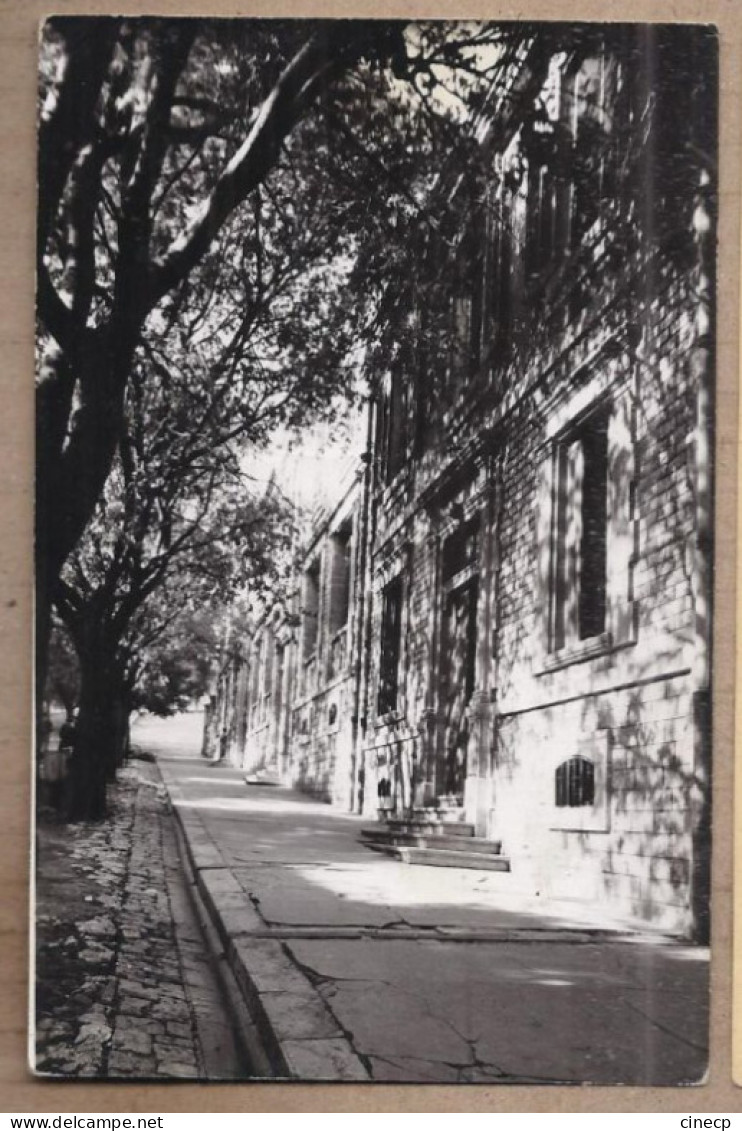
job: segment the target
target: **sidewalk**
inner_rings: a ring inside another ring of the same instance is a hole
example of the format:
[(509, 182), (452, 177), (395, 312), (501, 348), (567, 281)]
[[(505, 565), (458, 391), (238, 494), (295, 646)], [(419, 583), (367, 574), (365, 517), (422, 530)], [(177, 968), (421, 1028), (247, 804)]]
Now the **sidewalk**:
[(408, 866), (370, 852), (356, 841), (363, 822), (284, 788), (246, 785), (241, 772), (194, 757), (177, 757), (168, 749), (157, 759), (183, 830), (195, 879), (276, 1075), (304, 1079), (428, 1082), (673, 1084), (701, 1082), (706, 1071), (708, 1026), (708, 951), (656, 937), (606, 929), (573, 910), (548, 916), (512, 893), (512, 877), (495, 873)]
[(64, 825), (48, 811), (41, 814), (37, 823), (36, 880), (36, 1031), (32, 1065), (39, 1074), (55, 1077), (154, 1079), (204, 1079), (245, 1077), (245, 1064), (235, 1048), (230, 1020), (224, 1015), (218, 983), (185, 890), (174, 822), (156, 766), (136, 760), (120, 773), (119, 781), (111, 790), (111, 815), (107, 821), (96, 825)]

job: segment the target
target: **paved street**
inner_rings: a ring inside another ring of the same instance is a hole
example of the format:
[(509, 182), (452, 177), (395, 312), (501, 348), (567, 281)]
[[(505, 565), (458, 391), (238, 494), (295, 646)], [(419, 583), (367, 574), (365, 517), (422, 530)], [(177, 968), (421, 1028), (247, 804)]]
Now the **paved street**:
[(184, 829), (199, 886), (276, 1071), (308, 1078), (465, 1082), (569, 1082), (663, 1084), (700, 1081), (706, 1066), (708, 951), (660, 938), (598, 929), (603, 923), (566, 908), (551, 917), (513, 893), (513, 876), (465, 870), (410, 867), (371, 853), (356, 842), (363, 821), (279, 787), (245, 785), (241, 772), (191, 756), (175, 757), (170, 747), (158, 760)]
[[(200, 758), (197, 716), (148, 721), (134, 730), (135, 741), (158, 754), (158, 765), (134, 760), (113, 792), (113, 817), (106, 825), (65, 827), (47, 816), (39, 822), (37, 950), (37, 1070), (46, 1074), (95, 1077), (235, 1079), (260, 1077), (429, 1082), (568, 1082), (662, 1084), (699, 1081), (705, 1074), (708, 954), (704, 950), (601, 925), (567, 907), (549, 917), (514, 893), (513, 876), (465, 870), (410, 867), (370, 852), (356, 842), (363, 821), (280, 787), (246, 785), (240, 772)], [(184, 835), (185, 866), (160, 771)]]

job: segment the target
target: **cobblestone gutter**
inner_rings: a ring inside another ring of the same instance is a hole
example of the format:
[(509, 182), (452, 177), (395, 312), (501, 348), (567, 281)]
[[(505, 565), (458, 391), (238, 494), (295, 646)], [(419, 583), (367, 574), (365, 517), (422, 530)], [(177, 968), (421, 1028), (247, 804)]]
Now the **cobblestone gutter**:
[(139, 761), (124, 770), (112, 791), (112, 819), (101, 825), (68, 827), (42, 812), (37, 827), (35, 1047), (31, 1049), (32, 1067), (39, 1074), (64, 1077), (203, 1078), (207, 1075), (197, 1019), (199, 1003), (184, 967), (195, 957), (186, 953), (176, 931), (172, 872), (177, 866), (174, 828), (165, 792), (155, 766)]

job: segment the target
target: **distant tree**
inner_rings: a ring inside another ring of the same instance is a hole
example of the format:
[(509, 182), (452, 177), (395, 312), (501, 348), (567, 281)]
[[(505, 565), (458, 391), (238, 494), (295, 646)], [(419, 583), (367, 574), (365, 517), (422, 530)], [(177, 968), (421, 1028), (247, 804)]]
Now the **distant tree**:
[(116, 494), (124, 491), (124, 478), (115, 467), (84, 539), (65, 567), (55, 604), (73, 642), (79, 663), (80, 682), (76, 748), (69, 794), (71, 819), (98, 819), (106, 814), (106, 782), (113, 777), (127, 739), (129, 715), (135, 704), (135, 690), (165, 667), (164, 651), (172, 648), (198, 615), (215, 616), (248, 583), (256, 592), (268, 584), (287, 532), (283, 514), (265, 495), (247, 492), (243, 483), (207, 483), (202, 491), (181, 499), (182, 507), (166, 515), (153, 511), (148, 527), (137, 526), (135, 512), (112, 533), (108, 514), (122, 505)]
[(49, 662), (47, 689), (48, 700), (57, 701), (62, 705), (69, 718), (79, 702), (80, 676), (79, 662), (73, 645), (63, 625), (57, 620), (53, 624), (50, 639)]
[[(234, 333), (225, 333), (217, 350), (214, 333), (200, 320), (187, 336), (182, 322), (171, 348), (141, 361), (129, 385), (126, 409), (127, 428), (119, 441), (119, 452), (85, 535), (65, 564), (54, 603), (75, 645), (80, 671), (80, 698), (70, 811), (74, 819), (95, 819), (105, 813), (106, 782), (115, 770), (126, 736), (135, 687), (147, 669), (146, 660), (185, 614), (220, 607), (248, 584), (255, 592), (269, 584), (291, 530), (291, 515), (278, 495), (246, 479), (241, 470), (239, 441), (262, 443), (270, 422), (290, 418), (303, 385), (299, 382), (294, 397), (274, 396), (260, 364), (252, 366), (241, 356), (242, 372), (235, 376)], [(254, 326), (253, 347), (261, 340), (266, 356), (274, 336), (273, 322), (261, 335)], [(233, 392), (240, 389), (239, 412), (235, 412)], [(203, 383), (210, 385), (211, 397), (203, 397)]]
[(213, 662), (219, 651), (222, 638), (219, 608), (202, 609), (194, 611), (184, 611), (173, 623), (166, 626), (148, 643), (143, 642), (137, 653), (137, 668), (132, 695), (133, 710), (143, 710), (162, 717), (167, 717), (201, 700), (209, 691)]

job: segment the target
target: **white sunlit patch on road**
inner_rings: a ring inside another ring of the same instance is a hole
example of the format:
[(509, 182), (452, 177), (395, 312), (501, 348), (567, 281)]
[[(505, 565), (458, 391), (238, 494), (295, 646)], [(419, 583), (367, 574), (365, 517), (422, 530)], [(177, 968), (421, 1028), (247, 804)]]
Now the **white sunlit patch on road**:
[(192, 784), (206, 784), (210, 786), (218, 785), (219, 787), (226, 786), (238, 787), (244, 790), (244, 782), (240, 779), (229, 779), (221, 776), (217, 779), (213, 777), (203, 776), (192, 776), (182, 779), (181, 785)]

